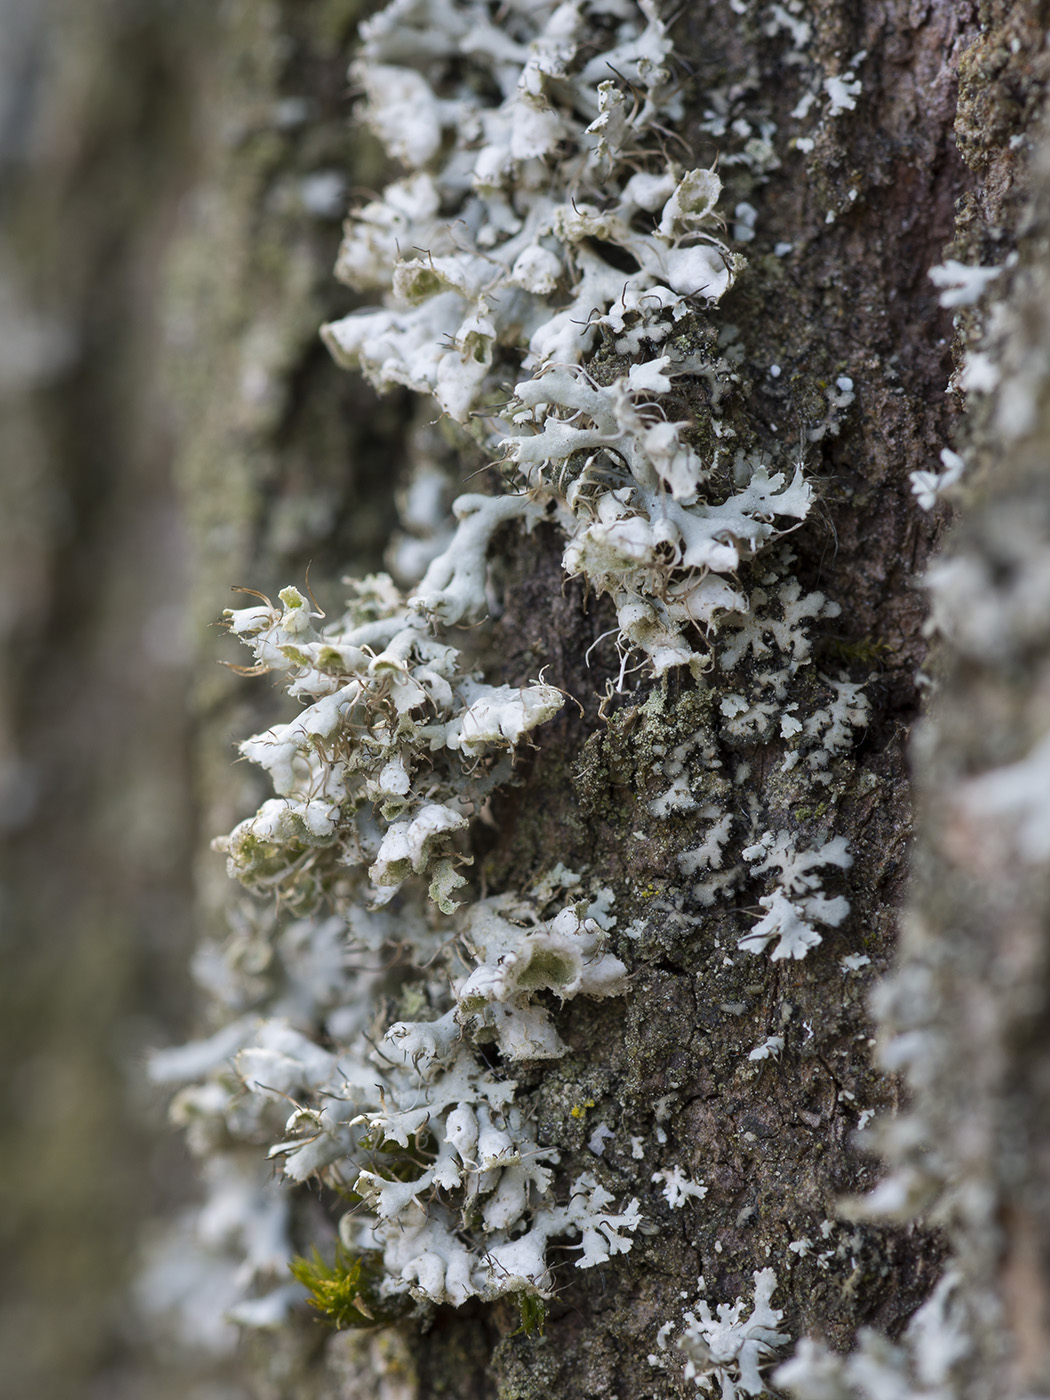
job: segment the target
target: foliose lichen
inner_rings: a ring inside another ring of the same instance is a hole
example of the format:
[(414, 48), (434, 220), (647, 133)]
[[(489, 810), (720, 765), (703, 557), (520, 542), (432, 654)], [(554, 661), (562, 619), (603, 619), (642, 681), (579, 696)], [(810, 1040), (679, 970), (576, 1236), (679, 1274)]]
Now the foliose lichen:
[[(778, 1277), (771, 1267), (754, 1273), (754, 1299), (749, 1313), (745, 1301), (738, 1297), (733, 1304), (718, 1304), (713, 1315), (707, 1299), (702, 1297), (684, 1314), (679, 1335), (675, 1336), (677, 1325), (672, 1319), (657, 1331), (657, 1350), (647, 1358), (654, 1369), (665, 1370), (672, 1366), (669, 1340), (686, 1358), (682, 1376), (699, 1390), (709, 1391), (717, 1382), (722, 1400), (738, 1400), (739, 1395), (756, 1396), (766, 1393), (767, 1387), (762, 1372), (770, 1363), (778, 1347), (788, 1340), (788, 1334), (777, 1331), (783, 1312), (770, 1306)], [(702, 1277), (697, 1284), (702, 1291), (707, 1287)]]
[[(724, 241), (718, 172), (675, 163), (666, 137), (684, 110), (669, 35), (654, 0), (511, 1), (495, 15), (481, 0), (395, 0), (365, 24), (354, 74), (365, 93), (364, 115), (405, 172), (349, 216), (337, 273), (381, 302), (324, 328), (330, 350), (381, 388), (402, 384), (426, 396), (498, 465), (499, 491), (460, 495), (441, 523), (442, 478), (421, 435), (404, 503), (412, 540), (398, 542), (396, 574), (354, 580), (344, 614), (330, 622), (295, 587), (227, 615), (230, 628), (305, 706), (296, 718), (244, 741), (241, 754), (270, 773), (275, 795), (219, 842), (233, 876), (278, 907), (240, 906), (228, 944), (202, 950), (196, 970), (224, 1020), (211, 1038), (155, 1057), (155, 1077), (180, 1087), (173, 1110), (203, 1161), (211, 1195), (194, 1229), (209, 1248), (228, 1255), (224, 1304), (241, 1323), (275, 1324), (303, 1293), (289, 1276), (289, 1191), (267, 1180), (267, 1157), (290, 1185), (316, 1179), (348, 1204), (337, 1229), (346, 1279), (361, 1258), (383, 1259), (375, 1298), (459, 1305), (471, 1298), (546, 1298), (554, 1287), (549, 1245), (571, 1241), (582, 1269), (629, 1250), (643, 1216), (638, 1199), (617, 1200), (600, 1179), (601, 1136), (586, 1170), (539, 1136), (512, 1075), (516, 1066), (565, 1054), (551, 1002), (627, 995), (630, 969), (610, 947), (617, 893), (559, 865), (520, 889), (489, 892), (470, 887), (471, 833), (497, 788), (514, 780), (514, 752), (537, 741), (566, 698), (540, 676), (518, 688), (486, 680), (469, 639), (491, 610), (491, 562), (499, 530), (553, 526), (562, 533), (564, 572), (611, 602), (619, 662), (605, 698), (679, 674), (713, 697), (710, 724), (653, 757), (660, 790), (648, 812), (667, 824), (688, 813), (701, 839), (676, 855), (692, 917), (747, 890), (753, 900), (736, 943), (746, 955), (801, 960), (848, 919), (849, 899), (837, 889), (852, 860), (844, 838), (785, 825), (782, 806), (744, 787), (757, 744), (792, 790), (822, 794), (869, 715), (863, 686), (815, 665), (812, 629), (839, 613), (836, 602), (798, 582), (788, 536), (809, 518), (816, 497), (798, 450), (758, 448), (729, 407), (742, 384), (729, 332), (718, 346), (717, 304), (746, 266)], [(759, 1394), (758, 1366), (779, 1342), (771, 1269), (755, 1276), (755, 1303), (692, 1316), (683, 1338), (688, 1377)], [(674, 1168), (654, 1173), (670, 1208), (703, 1200), (706, 1188)], [(836, 429), (854, 388), (841, 376), (811, 442)], [(826, 84), (832, 115), (850, 109), (859, 86), (848, 72)], [(776, 1060), (785, 1041), (774, 1034), (748, 1058)], [(737, 207), (737, 228), (749, 232), (755, 211)], [(345, 1317), (367, 1316), (351, 1296)]]

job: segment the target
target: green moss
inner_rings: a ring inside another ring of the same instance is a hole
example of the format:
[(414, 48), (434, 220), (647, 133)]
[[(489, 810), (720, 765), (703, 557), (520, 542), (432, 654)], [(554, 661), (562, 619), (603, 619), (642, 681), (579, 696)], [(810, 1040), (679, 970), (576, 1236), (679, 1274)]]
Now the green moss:
[(543, 1334), (548, 1309), (543, 1299), (537, 1295), (522, 1291), (518, 1296), (521, 1322), (519, 1328), (510, 1335), (515, 1336), (523, 1334), (528, 1337)]
[(324, 1322), (338, 1330), (374, 1326), (395, 1321), (406, 1312), (407, 1300), (382, 1298), (378, 1289), (383, 1276), (380, 1252), (369, 1252), (354, 1256), (337, 1244), (333, 1264), (327, 1264), (315, 1246), (310, 1257), (298, 1256), (288, 1265), (293, 1277), (308, 1290), (310, 1303)]

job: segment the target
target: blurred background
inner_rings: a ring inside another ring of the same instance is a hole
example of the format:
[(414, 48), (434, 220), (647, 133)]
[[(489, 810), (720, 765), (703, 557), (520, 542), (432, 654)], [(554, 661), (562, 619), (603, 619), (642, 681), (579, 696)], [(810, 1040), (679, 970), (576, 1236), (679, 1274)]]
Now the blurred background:
[(206, 843), (259, 801), (254, 773), (232, 765), (234, 740), (277, 718), (278, 699), (265, 681), (247, 682), (215, 663), (241, 659), (213, 623), (241, 583), (269, 592), (305, 576), (329, 602), (346, 567), (376, 567), (392, 518), (390, 465), (405, 413), (396, 398), (379, 406), (354, 378), (335, 369), (317, 339), (318, 324), (354, 304), (330, 275), (349, 193), (380, 181), (376, 147), (350, 128), (346, 66), (361, 5), (344, 0), (0, 0), (0, 1064), (0, 1394), (7, 1400), (174, 1396), (208, 1400), (242, 1396), (236, 1354), (189, 1359), (136, 1305), (134, 1284), (149, 1238), (193, 1193), (193, 1170), (141, 1070), (145, 1051), (204, 1029), (187, 968), (199, 934), (222, 923), (227, 877)]

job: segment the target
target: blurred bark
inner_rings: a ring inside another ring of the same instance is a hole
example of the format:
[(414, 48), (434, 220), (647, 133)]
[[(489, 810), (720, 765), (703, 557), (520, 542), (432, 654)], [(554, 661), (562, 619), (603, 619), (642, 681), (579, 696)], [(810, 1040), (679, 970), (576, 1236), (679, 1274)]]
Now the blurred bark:
[(153, 1375), (126, 1296), (143, 1219), (180, 1190), (182, 1152), (158, 1136), (161, 1115), (129, 1082), (141, 1046), (184, 1015), (192, 915), (188, 863), (192, 828), (185, 701), (189, 655), (180, 615), (185, 590), (184, 543), (172, 484), (170, 423), (159, 389), (159, 265), (178, 197), (189, 176), (196, 140), (189, 109), (192, 54), (207, 26), (204, 8), (112, 3), (88, 5), (9, 0), (0, 6), (0, 299), (3, 321), (0, 379), (0, 930), (4, 963), (0, 992), (2, 1234), (0, 1240), (0, 1392), (14, 1400), (56, 1400), (73, 1395), (185, 1394), (185, 1385)]
[[(994, 367), (992, 391), (971, 396), (967, 427), (971, 472), (963, 509), (931, 581), (938, 638), (929, 660), (935, 694), (913, 742), (919, 838), (912, 894), (902, 928), (894, 1019), (919, 995), (924, 1005), (918, 1020), (931, 1045), (914, 1080), (914, 1111), (947, 1169), (946, 1217), (973, 1314), (973, 1358), (965, 1397), (1024, 1396), (1046, 1392), (1050, 1379), (1050, 779), (1046, 758), (1050, 721), (1050, 149), (1043, 100), (1049, 67), (1044, 43), (1046, 7), (1020, 15), (1004, 7), (965, 58), (958, 142), (977, 178), (958, 220), (964, 260), (1005, 266), (983, 352)], [(1021, 172), (1010, 155), (1018, 147), (1029, 154), (1030, 172)], [(974, 341), (974, 328), (964, 312), (958, 339)], [(1031, 139), (1009, 145), (1019, 130)]]

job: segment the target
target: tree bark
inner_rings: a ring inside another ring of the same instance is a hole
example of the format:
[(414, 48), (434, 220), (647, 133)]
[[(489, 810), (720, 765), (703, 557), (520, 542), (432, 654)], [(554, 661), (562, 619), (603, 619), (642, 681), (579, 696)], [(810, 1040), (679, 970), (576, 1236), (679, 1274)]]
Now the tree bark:
[[(502, 614), (485, 646), (489, 676), (515, 687), (544, 676), (579, 701), (546, 726), (473, 843), (475, 881), (490, 894), (524, 887), (554, 856), (616, 891), (619, 955), (631, 971), (627, 997), (568, 1004), (556, 1018), (569, 1054), (517, 1071), (541, 1140), (561, 1151), (564, 1177), (598, 1164), (587, 1143), (601, 1123), (614, 1130), (599, 1167), (616, 1200), (638, 1197), (647, 1221), (628, 1252), (587, 1273), (562, 1265), (543, 1334), (522, 1335), (514, 1301), (438, 1308), (388, 1328), (331, 1334), (305, 1314), (275, 1336), (246, 1336), (237, 1369), (259, 1397), (496, 1400), (693, 1395), (680, 1352), (660, 1349), (657, 1332), (696, 1304), (750, 1299), (755, 1272), (775, 1267), (782, 1332), (849, 1351), (863, 1325), (898, 1338), (953, 1256), (963, 1275), (972, 1346), (959, 1396), (1027, 1396), (1050, 1384), (1050, 1213), (1046, 1198), (1047, 811), (979, 781), (1037, 751), (1046, 729), (1048, 555), (1046, 338), (1050, 327), (1047, 208), (1031, 194), (1046, 82), (1044, 6), (994, 1), (830, 0), (793, 16), (811, 31), (799, 46), (780, 7), (704, 0), (680, 12), (673, 30), (687, 104), (677, 159), (687, 168), (720, 163), (728, 222), (754, 229), (744, 269), (711, 324), (737, 328), (739, 426), (759, 447), (797, 440), (820, 505), (791, 540), (801, 584), (841, 604), (841, 616), (819, 626), (816, 670), (865, 684), (873, 712), (862, 743), (838, 760), (820, 799), (788, 770), (778, 739), (724, 755), (751, 768), (737, 800), (755, 801), (806, 846), (843, 834), (851, 844), (850, 919), (803, 960), (774, 963), (734, 951), (757, 910), (758, 887), (709, 912), (693, 904), (677, 858), (703, 836), (695, 816), (656, 817), (662, 756), (716, 724), (706, 689), (679, 673), (600, 710), (606, 679), (616, 674), (608, 606), (565, 580), (554, 530), (506, 538)], [(211, 663), (244, 659), (207, 628), (238, 584), (269, 593), (306, 575), (322, 606), (337, 603), (339, 574), (381, 568), (411, 411), (406, 394), (380, 399), (328, 359), (316, 330), (355, 304), (332, 276), (342, 210), (303, 200), (303, 177), (335, 171), (351, 193), (389, 178), (380, 149), (348, 120), (345, 68), (361, 6), (354, 0), (240, 1), (223, 7), (193, 58), (197, 170), (166, 268), (168, 382), (179, 409), (176, 478), (189, 545), (189, 610), (199, 650), (191, 703), (199, 928), (221, 937), (230, 896), (221, 861), (207, 845), (269, 795), (252, 768), (231, 765), (231, 744), (279, 717), (272, 690)], [(943, 634), (930, 655), (924, 575), (951, 520), (948, 506), (920, 511), (908, 477), (952, 445), (971, 462), (934, 614)], [(874, 1189), (887, 1167), (854, 1140), (870, 1109), (893, 1120), (880, 1139), (884, 1159), (925, 1184), (914, 1219), (882, 1225), (841, 1204)], [(991, 295), (1001, 312), (944, 309), (926, 271), (947, 258), (1003, 268)], [(945, 392), (954, 366), (986, 351), (1000, 370), (993, 389)], [(708, 1186), (706, 1198), (673, 1210), (652, 1177), (674, 1166)], [(922, 1058), (890, 1072), (876, 1060), (876, 1041), (923, 1032)], [(855, 386), (837, 434), (814, 435), (840, 378)], [(849, 73), (861, 81), (852, 103), (832, 112), (825, 83)], [(936, 693), (910, 759), (910, 735), (929, 684)], [(780, 1058), (748, 1059), (774, 1033), (786, 1041)], [(463, 479), (485, 463), (462, 441)], [(911, 763), (918, 773), (918, 833), (913, 835)], [(825, 94), (800, 117), (806, 92)], [(725, 127), (712, 136), (712, 101)]]

